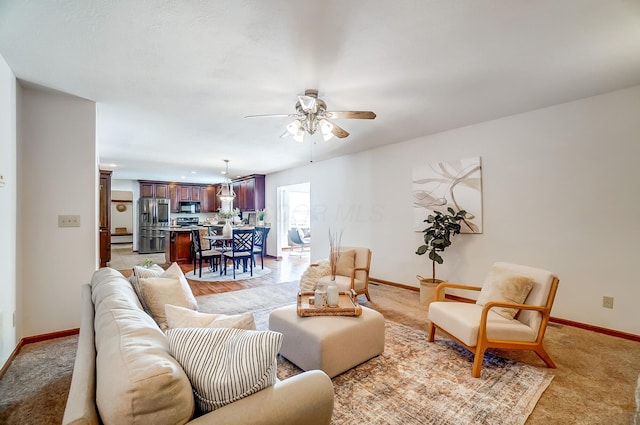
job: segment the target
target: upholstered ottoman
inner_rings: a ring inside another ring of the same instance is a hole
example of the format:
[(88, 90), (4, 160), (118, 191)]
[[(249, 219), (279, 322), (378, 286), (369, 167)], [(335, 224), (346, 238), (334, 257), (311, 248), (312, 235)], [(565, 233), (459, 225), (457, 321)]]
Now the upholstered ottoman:
[(385, 321), (383, 315), (376, 311), (362, 306), (362, 315), (358, 317), (340, 316), (327, 316), (301, 317), (297, 315), (297, 305), (290, 305), (274, 310), (269, 316), (269, 329), (283, 334), (283, 341), (280, 350), (280, 354), (305, 371), (319, 368), (331, 377), (335, 376), (364, 362), (384, 352), (385, 328)]

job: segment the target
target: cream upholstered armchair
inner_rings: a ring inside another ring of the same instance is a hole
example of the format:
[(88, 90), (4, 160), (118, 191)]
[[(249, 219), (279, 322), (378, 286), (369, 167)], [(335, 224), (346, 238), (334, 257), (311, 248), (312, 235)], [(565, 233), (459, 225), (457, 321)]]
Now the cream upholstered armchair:
[[(559, 281), (553, 273), (545, 270), (503, 262), (496, 262), (491, 268), (482, 287), (454, 284), (446, 282), (439, 285), (436, 291), (435, 301), (430, 304), (428, 316), (430, 323), (428, 341), (433, 342), (437, 328), (474, 353), (472, 377), (479, 377), (485, 351), (490, 348), (532, 350), (551, 368), (556, 367), (542, 345), (543, 340)], [(443, 301), (446, 288), (453, 288), (480, 291), (477, 303)]]
[[(352, 288), (357, 295), (364, 294), (369, 302), (371, 299), (368, 291), (369, 273), (372, 251), (365, 247), (340, 247), (340, 248), (340, 255), (337, 266), (336, 283), (340, 292), (349, 292)], [(324, 276), (319, 279), (317, 283), (329, 283), (331, 276)]]

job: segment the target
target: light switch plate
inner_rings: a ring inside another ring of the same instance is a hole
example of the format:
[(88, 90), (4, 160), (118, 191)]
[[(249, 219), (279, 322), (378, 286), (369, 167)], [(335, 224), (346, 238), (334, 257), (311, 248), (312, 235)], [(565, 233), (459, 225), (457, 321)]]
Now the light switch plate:
[(80, 215), (58, 215), (58, 227), (80, 227)]
[(3, 174), (0, 174), (0, 187), (4, 187), (5, 185), (5, 178)]

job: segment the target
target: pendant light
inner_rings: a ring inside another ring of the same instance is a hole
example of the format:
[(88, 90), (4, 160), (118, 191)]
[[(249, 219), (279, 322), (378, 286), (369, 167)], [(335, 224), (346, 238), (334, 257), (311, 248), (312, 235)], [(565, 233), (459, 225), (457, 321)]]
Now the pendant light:
[(223, 160), (226, 164), (225, 177), (226, 175), (226, 181), (222, 183), (220, 188), (217, 194), (218, 198), (223, 202), (232, 202), (236, 196), (235, 192), (233, 190), (231, 182), (229, 178), (228, 166), (229, 160)]

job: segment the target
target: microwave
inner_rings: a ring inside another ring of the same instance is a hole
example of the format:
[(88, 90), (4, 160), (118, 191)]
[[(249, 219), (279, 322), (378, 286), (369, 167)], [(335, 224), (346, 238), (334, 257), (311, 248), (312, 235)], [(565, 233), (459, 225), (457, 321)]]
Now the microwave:
[(188, 202), (180, 202), (179, 205), (179, 212), (182, 213), (200, 213), (201, 211), (201, 207), (200, 202), (190, 201)]

